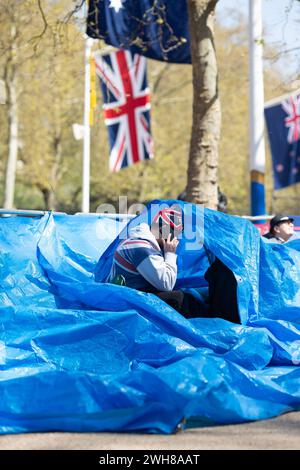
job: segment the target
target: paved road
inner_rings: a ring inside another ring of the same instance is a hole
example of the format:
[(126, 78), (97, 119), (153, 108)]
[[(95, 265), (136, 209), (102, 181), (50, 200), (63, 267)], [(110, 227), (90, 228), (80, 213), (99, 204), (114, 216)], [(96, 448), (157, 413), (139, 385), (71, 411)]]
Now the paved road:
[(189, 429), (174, 435), (156, 435), (134, 434), (106, 433), (42, 433), (11, 435), (0, 436), (0, 450), (126, 450), (203, 450), (230, 449), (234, 450), (241, 449), (257, 450), (261, 449), (272, 450), (300, 450), (300, 413), (292, 412), (274, 419), (238, 425), (232, 425)]

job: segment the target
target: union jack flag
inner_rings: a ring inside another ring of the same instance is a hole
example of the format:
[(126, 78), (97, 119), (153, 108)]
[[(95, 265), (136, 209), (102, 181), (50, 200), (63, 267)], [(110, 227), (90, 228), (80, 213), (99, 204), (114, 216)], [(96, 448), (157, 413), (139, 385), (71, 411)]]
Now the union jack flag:
[(282, 106), (285, 111), (288, 115), (285, 119), (285, 124), (289, 129), (287, 139), (289, 143), (297, 142), (300, 138), (300, 95), (298, 96), (290, 97), (286, 100), (282, 102)]
[(103, 110), (104, 110), (105, 123), (108, 127), (110, 146), (110, 154), (109, 167), (111, 171), (115, 172), (125, 167), (146, 159), (153, 159), (153, 143), (150, 126), (150, 92), (147, 86), (146, 67), (146, 59), (138, 54), (133, 54), (129, 51), (119, 50), (103, 56), (99, 51), (95, 53), (96, 72), (100, 78), (104, 100)]

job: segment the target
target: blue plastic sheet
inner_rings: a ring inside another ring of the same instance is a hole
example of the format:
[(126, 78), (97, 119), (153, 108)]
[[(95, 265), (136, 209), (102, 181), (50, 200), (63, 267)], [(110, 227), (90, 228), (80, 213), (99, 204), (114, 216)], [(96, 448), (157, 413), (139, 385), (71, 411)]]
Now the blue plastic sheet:
[[(123, 221), (117, 222), (104, 216), (54, 216), (50, 213), (39, 219), (13, 217), (0, 219), (1, 310), (0, 363), (0, 433), (13, 433), (57, 430), (70, 431), (113, 431), (174, 432), (181, 423), (234, 423), (267, 418), (300, 408), (300, 245), (297, 240), (283, 246), (266, 243), (252, 224), (243, 219), (180, 203), (191, 214), (186, 223), (192, 224), (202, 218), (203, 223), (194, 228), (196, 240), (203, 241), (206, 249), (188, 250), (188, 240), (182, 239), (178, 251), (178, 287), (195, 287), (205, 285), (203, 276), (207, 266), (207, 251), (215, 254), (234, 272), (238, 285), (238, 299), (242, 325), (232, 324), (224, 320), (199, 318), (187, 320), (155, 296), (102, 282), (112, 262), (112, 254), (119, 239), (118, 234), (128, 229)], [(128, 225), (138, 224), (146, 215), (142, 214)]]

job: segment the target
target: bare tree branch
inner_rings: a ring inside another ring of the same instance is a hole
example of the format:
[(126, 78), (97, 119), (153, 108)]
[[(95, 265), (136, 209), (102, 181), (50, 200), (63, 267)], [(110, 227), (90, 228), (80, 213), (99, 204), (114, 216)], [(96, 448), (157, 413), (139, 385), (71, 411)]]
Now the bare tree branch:
[(48, 23), (41, 3), (41, 0), (37, 0), (38, 7), (43, 21), (44, 25), (43, 29), (41, 33), (31, 38), (31, 42), (37, 41), (37, 43), (33, 46), (35, 51), (36, 51), (38, 44), (38, 43), (44, 35), (48, 27)]
[(70, 12), (65, 16), (63, 21), (64, 23), (68, 23), (75, 14), (80, 11), (83, 6), (84, 5), (86, 0), (78, 0), (78, 2)]

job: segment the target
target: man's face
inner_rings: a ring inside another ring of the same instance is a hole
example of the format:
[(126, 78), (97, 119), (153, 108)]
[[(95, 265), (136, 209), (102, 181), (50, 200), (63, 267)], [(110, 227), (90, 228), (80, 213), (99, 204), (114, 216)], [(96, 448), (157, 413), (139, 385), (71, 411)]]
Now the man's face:
[(159, 232), (159, 238), (166, 240), (167, 240), (168, 236), (171, 235), (171, 240), (174, 238), (178, 238), (178, 237), (182, 232), (181, 228), (180, 230), (179, 230), (171, 227), (167, 225), (163, 225), (165, 226), (160, 227)]
[(175, 237), (177, 238), (182, 232), (182, 230), (178, 230), (174, 229), (167, 225), (161, 226), (156, 225), (152, 226), (151, 227), (151, 231), (157, 240), (167, 240), (168, 236), (171, 235), (171, 240)]
[(285, 241), (289, 240), (289, 239), (294, 233), (294, 224), (289, 220), (288, 220), (279, 224), (274, 227), (274, 232), (276, 236), (281, 238)]

